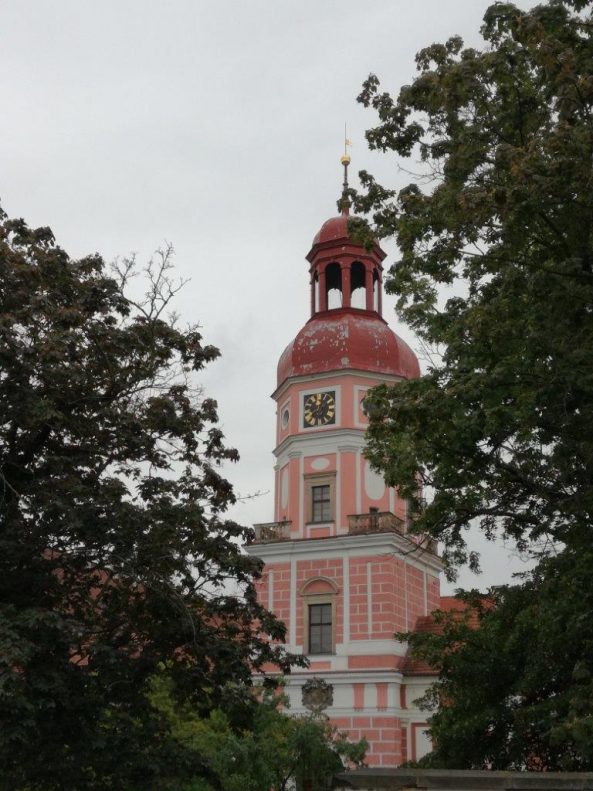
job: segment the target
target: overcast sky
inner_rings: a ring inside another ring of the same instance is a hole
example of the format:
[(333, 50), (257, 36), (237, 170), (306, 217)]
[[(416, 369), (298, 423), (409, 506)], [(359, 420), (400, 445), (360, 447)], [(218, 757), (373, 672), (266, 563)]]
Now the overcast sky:
[[(228, 472), (240, 494), (264, 493), (237, 506), (232, 516), (246, 524), (272, 520), (274, 406), (269, 394), (274, 390), (277, 358), (308, 317), (307, 263), (304, 258), (321, 223), (334, 214), (340, 187), (344, 121), (352, 142), (352, 172), (365, 167), (390, 185), (403, 185), (407, 179), (394, 158), (366, 151), (364, 132), (376, 119), (354, 101), (368, 72), (376, 72), (386, 90), (395, 91), (414, 77), (414, 54), (423, 47), (459, 33), (469, 45), (480, 45), (479, 29), (487, 0), (139, 0), (0, 0), (0, 76), (3, 110), (0, 128), (0, 199), (9, 216), (22, 216), (32, 225), (51, 225), (59, 243), (74, 257), (99, 251), (108, 261), (135, 251), (142, 260), (166, 241), (174, 243), (178, 274), (191, 279), (176, 302), (183, 319), (201, 324), (206, 341), (220, 347), (223, 357), (202, 376), (207, 392), (218, 400), (222, 425), (230, 443), (239, 449), (242, 461)], [(471, 538), (472, 546), (483, 549), (483, 576), (461, 575), (463, 586), (482, 586), (508, 580), (510, 569), (525, 568), (508, 550)], [(396, 317), (391, 299), (384, 312), (392, 327), (414, 347), (415, 339)], [(523, 9), (535, 3), (521, 0)]]

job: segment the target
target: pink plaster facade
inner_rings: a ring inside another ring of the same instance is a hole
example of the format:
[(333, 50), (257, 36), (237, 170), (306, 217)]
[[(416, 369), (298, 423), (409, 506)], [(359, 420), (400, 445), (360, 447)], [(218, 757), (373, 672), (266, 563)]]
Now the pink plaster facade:
[[(413, 704), (433, 678), (429, 673), (415, 674), (406, 669), (407, 646), (395, 640), (394, 633), (409, 630), (439, 606), (441, 564), (434, 546), (409, 533), (405, 501), (370, 468), (364, 456), (366, 417), (361, 403), (368, 389), (383, 382), (396, 386), (400, 380), (420, 375), (415, 355), (387, 326), (381, 315), (382, 252), (377, 244), (368, 252), (348, 239), (347, 213), (324, 224), (309, 254), (312, 316), (282, 355), (278, 366), (275, 465), (275, 521), (256, 527), (256, 540), (247, 551), (264, 559), (266, 569), (257, 589), (260, 600), (286, 623), (289, 650), (309, 656), (309, 669), (292, 673), (287, 686), (293, 712), (302, 711), (301, 686), (313, 674), (332, 684), (334, 700), (327, 713), (335, 724), (355, 739), (366, 737), (370, 747), (367, 760), (371, 766), (396, 766), (426, 752), (425, 715)], [(322, 652), (315, 647), (310, 619), (320, 605), (324, 610), (326, 641)], [(307, 420), (308, 403), (320, 393), (329, 405), (325, 413)], [(329, 309), (330, 289), (338, 285), (341, 290), (341, 308)], [(326, 499), (324, 510), (316, 512), (312, 505), (314, 489)], [(354, 308), (356, 286), (364, 291), (361, 308)]]

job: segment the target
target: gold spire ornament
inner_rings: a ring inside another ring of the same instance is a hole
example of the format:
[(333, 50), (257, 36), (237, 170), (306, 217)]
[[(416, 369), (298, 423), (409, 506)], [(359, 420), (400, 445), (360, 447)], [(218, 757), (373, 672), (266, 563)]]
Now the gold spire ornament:
[(350, 156), (348, 152), (348, 147), (352, 147), (352, 141), (347, 137), (346, 126), (345, 124), (344, 137), (344, 153), (341, 159), (341, 163), (345, 166), (349, 165), (351, 160)]
[(352, 146), (352, 142), (347, 136), (347, 130), (345, 124), (344, 133), (344, 153), (341, 158), (341, 163), (344, 168), (344, 177), (342, 197), (342, 214), (345, 215), (349, 214), (350, 203), (348, 199), (348, 167), (351, 161), (347, 148)]

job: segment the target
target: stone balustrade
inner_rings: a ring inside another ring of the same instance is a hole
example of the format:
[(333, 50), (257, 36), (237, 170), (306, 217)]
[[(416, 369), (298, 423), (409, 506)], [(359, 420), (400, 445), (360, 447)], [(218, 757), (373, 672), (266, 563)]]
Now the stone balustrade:
[(382, 532), (395, 532), (404, 535), (406, 531), (404, 521), (390, 512), (369, 512), (371, 513), (357, 514), (348, 516), (348, 530), (349, 534), (353, 535)]
[(409, 533), (405, 522), (401, 519), (390, 512), (372, 512), (368, 513), (351, 515), (348, 516), (348, 533), (351, 535), (358, 535), (370, 533), (393, 532), (404, 535), (421, 549), (437, 554), (438, 550), (437, 541), (425, 535)]
[(266, 543), (290, 540), (290, 535), (291, 521), (282, 521), (280, 522), (260, 523), (253, 526), (255, 537), (252, 543)]

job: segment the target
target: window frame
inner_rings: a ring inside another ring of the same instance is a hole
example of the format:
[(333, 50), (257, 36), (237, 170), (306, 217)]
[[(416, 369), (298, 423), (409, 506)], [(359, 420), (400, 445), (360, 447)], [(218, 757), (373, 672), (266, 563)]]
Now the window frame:
[[(334, 628), (333, 607), (332, 602), (324, 602), (316, 601), (308, 603), (308, 620), (307, 643), (310, 655), (315, 655), (333, 653), (334, 649)], [(319, 650), (313, 650), (312, 645), (312, 631), (315, 627), (319, 627), (319, 636), (318, 643), (320, 647)], [(320, 610), (318, 623), (313, 620), (314, 611), (317, 607)]]
[[(319, 656), (335, 655), (336, 635), (336, 592), (329, 593), (311, 594), (305, 594), (302, 596), (303, 602), (303, 624), (304, 628), (303, 635), (303, 651), (304, 655)], [(329, 651), (315, 652), (311, 652), (310, 639), (310, 607), (316, 605), (330, 605), (331, 609), (331, 645)]]
[(323, 484), (316, 484), (311, 486), (311, 523), (326, 523), (331, 520), (332, 513), (331, 490), (330, 484), (325, 483)]
[[(318, 576), (308, 579), (299, 590), (302, 604), (303, 628), (303, 654), (317, 657), (335, 655), (337, 619), (337, 597), (339, 593), (338, 587), (333, 579), (322, 576)], [(310, 653), (310, 626), (309, 619), (310, 613), (309, 606), (317, 604), (326, 604), (331, 605), (331, 651), (322, 653)], [(319, 583), (324, 585), (325, 591), (306, 593), (309, 589)]]
[[(325, 525), (335, 523), (336, 513), (335, 491), (336, 487), (336, 472), (321, 474), (310, 474), (304, 476), (305, 484), (305, 507), (306, 523), (316, 525)], [(313, 490), (325, 486), (329, 486), (329, 519), (314, 520)]]

